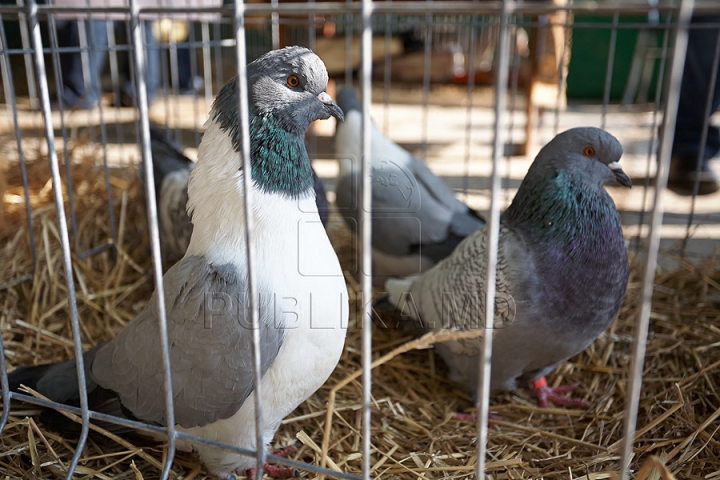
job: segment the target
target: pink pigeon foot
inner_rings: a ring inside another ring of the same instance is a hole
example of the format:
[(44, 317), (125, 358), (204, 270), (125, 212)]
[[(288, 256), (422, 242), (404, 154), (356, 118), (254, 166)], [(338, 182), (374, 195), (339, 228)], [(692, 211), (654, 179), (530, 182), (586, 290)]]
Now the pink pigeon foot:
[[(264, 472), (271, 477), (276, 478), (300, 478), (300, 475), (297, 469), (290, 467), (279, 467), (265, 462), (264, 467)], [(249, 480), (257, 480), (257, 475), (256, 468), (252, 467), (248, 472), (248, 476)]]
[[(268, 475), (274, 478), (300, 478), (300, 475), (297, 469), (290, 467), (279, 467), (265, 462), (264, 467), (264, 472)], [(280, 457), (285, 457), (288, 455), (297, 451), (297, 447), (295, 445), (291, 445), (276, 451), (272, 452), (272, 455)], [(256, 468), (251, 468), (248, 472), (249, 480), (256, 480), (257, 475)]]
[(475, 413), (476, 412), (472, 413), (452, 412), (451, 417), (458, 420), (465, 421), (470, 422), (468, 421), (473, 421), (477, 418), (477, 414)]
[(288, 446), (283, 448), (272, 452), (272, 455), (279, 457), (285, 458), (286, 457), (290, 454), (297, 452), (298, 448), (296, 445), (290, 445)]
[(537, 380), (531, 383), (531, 391), (536, 397), (540, 406), (544, 408), (550, 408), (549, 401), (557, 405), (574, 408), (589, 407), (591, 403), (579, 398), (567, 397), (560, 394), (570, 392), (577, 388), (578, 384), (569, 385), (554, 387), (548, 387), (546, 378), (544, 376)]

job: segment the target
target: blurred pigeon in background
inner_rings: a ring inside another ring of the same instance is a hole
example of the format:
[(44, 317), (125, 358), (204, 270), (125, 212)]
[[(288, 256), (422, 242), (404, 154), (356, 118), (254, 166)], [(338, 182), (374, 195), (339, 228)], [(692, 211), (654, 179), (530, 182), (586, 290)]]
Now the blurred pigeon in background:
[[(496, 284), (497, 288), (491, 384), (493, 390), (513, 390), (519, 385), (529, 385), (542, 406), (548, 406), (548, 401), (567, 406), (587, 405), (584, 401), (560, 395), (576, 386), (548, 387), (544, 377), (560, 363), (582, 351), (606, 329), (618, 313), (625, 296), (629, 270), (620, 216), (604, 185), (615, 184), (631, 187), (631, 182), (618, 163), (622, 153), (622, 146), (612, 135), (598, 128), (573, 128), (558, 135), (540, 151), (518, 190), (514, 200), (501, 219)], [(420, 276), (386, 282), (390, 302), (417, 318), (427, 330), (446, 328), (462, 330), (483, 328), (485, 312), (487, 228), (483, 228), (464, 240), (450, 256)], [(435, 347), (450, 368), (450, 378), (472, 393), (477, 389), (479, 355), (482, 349), (482, 337), (438, 343)]]
[[(385, 136), (371, 122), (372, 215), (373, 277), (400, 276), (420, 273), (449, 255), (464, 238), (482, 227), (485, 223), (479, 214), (457, 199), (453, 191), (421, 161)], [(336, 194), (336, 204), (352, 230), (357, 233), (359, 221), (359, 194), (362, 116), (361, 105), (353, 88), (345, 87), (338, 94), (338, 104), (346, 114), (346, 121), (337, 124), (335, 136), (335, 149), (340, 165)]]

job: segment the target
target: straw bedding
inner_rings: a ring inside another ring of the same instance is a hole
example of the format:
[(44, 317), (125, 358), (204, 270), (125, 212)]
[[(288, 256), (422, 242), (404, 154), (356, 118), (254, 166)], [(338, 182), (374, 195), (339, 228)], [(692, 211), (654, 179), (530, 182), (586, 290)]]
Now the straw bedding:
[[(720, 479), (720, 281), (720, 268), (713, 257), (697, 266), (683, 263), (679, 270), (657, 274), (633, 467), (638, 478)], [(589, 410), (541, 409), (524, 390), (493, 395), (490, 407), (499, 420), (490, 420), (488, 470), (498, 479), (573, 478), (595, 479), (612, 478), (617, 471), (633, 328), (640, 285), (638, 264), (633, 265), (627, 299), (616, 322), (590, 348), (562, 366), (549, 379), (550, 383), (580, 383), (579, 392), (593, 405)], [(373, 370), (372, 475), (381, 478), (473, 478), (477, 452), (475, 424), (451, 418), (452, 412), (471, 410), (471, 398), (444, 379), (444, 366), (428, 347), (432, 339), (413, 339), (413, 329), (394, 328), (387, 314), (379, 311), (373, 334), (376, 366)], [(0, 237), (0, 324), (9, 368), (72, 358), (71, 332), (63, 266), (47, 160), (39, 158), (28, 165), (38, 266), (33, 267), (24, 213), (18, 168), (8, 169), (4, 221)], [(110, 180), (119, 241), (113, 247), (83, 258), (74, 253), (75, 282), (84, 349), (111, 337), (143, 307), (153, 289), (142, 188), (133, 168), (113, 171)], [(327, 384), (287, 418), (274, 439), (276, 448), (299, 441), (301, 446), (292, 458), (354, 473), (360, 473), (361, 384), (359, 375), (361, 332), (352, 321), (342, 359)], [(0, 475), (7, 478), (60, 478), (74, 451), (75, 439), (62, 437), (28, 416), (36, 408), (19, 405), (0, 439)], [(114, 438), (100, 431), (91, 435), (77, 472), (82, 478), (157, 479), (165, 452), (162, 445), (136, 437)], [(80, 163), (72, 166), (78, 227), (76, 253), (107, 244), (111, 239), (103, 171)], [(353, 263), (355, 241), (336, 215), (328, 231), (345, 268)], [(192, 455), (179, 453), (173, 471), (177, 478), (209, 478)], [(349, 289), (356, 289), (351, 275), (347, 275)]]

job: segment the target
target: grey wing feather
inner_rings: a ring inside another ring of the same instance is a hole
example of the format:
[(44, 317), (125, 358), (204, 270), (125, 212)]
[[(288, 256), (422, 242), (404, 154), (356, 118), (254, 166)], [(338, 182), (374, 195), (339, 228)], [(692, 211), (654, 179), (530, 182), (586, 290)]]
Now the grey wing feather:
[[(247, 288), (244, 280), (231, 265), (209, 265), (202, 257), (187, 257), (167, 271), (164, 279), (175, 414), (175, 422), (186, 428), (205, 425), (231, 416), (238, 411), (253, 389), (252, 360), (252, 332), (245, 317)], [(140, 419), (165, 424), (164, 377), (157, 320), (157, 298), (155, 293), (147, 306), (117, 337), (98, 350), (92, 369), (92, 379), (101, 386), (117, 392), (124, 407)], [(270, 310), (261, 308), (261, 366), (263, 375), (276, 358), (284, 338), (284, 330), (277, 328), (262, 314)]]
[[(491, 385), (493, 389), (513, 389), (520, 377), (537, 363), (543, 366), (548, 354), (544, 347), (552, 343), (544, 341), (547, 334), (542, 319), (546, 313), (542, 307), (542, 288), (538, 287), (534, 259), (529, 245), (515, 231), (501, 225), (499, 241), (495, 303), (493, 363)], [(412, 285), (411, 292), (425, 328), (430, 329), (446, 328), (462, 330), (484, 328), (487, 263), (486, 229), (482, 229), (464, 240), (450, 256), (422, 275)], [(450, 378), (471, 391), (475, 391), (478, 377), (478, 356), (482, 351), (482, 337), (450, 341), (435, 345), (450, 369)]]
[[(461, 242), (453, 253), (415, 281), (411, 291), (426, 329), (450, 328), (462, 330), (484, 328), (487, 263), (486, 252), (487, 232), (484, 228)], [(497, 329), (507, 325), (515, 320), (517, 299), (522, 298), (525, 288), (521, 275), (517, 270), (517, 266), (522, 265), (530, 269), (532, 261), (523, 241), (513, 231), (501, 226), (499, 245), (496, 284), (496, 300), (494, 320)], [(480, 345), (476, 340), (470, 340), (468, 344)]]

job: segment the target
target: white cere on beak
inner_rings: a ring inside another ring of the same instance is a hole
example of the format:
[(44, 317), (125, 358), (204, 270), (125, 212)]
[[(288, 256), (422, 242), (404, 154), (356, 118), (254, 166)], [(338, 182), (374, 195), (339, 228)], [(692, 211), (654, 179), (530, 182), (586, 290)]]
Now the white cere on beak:
[(333, 100), (331, 96), (326, 92), (322, 92), (318, 95), (318, 99), (324, 104), (332, 104)]
[(616, 162), (612, 162), (607, 165), (610, 169), (614, 171), (621, 170), (621, 166), (620, 166), (619, 162), (615, 161)]

